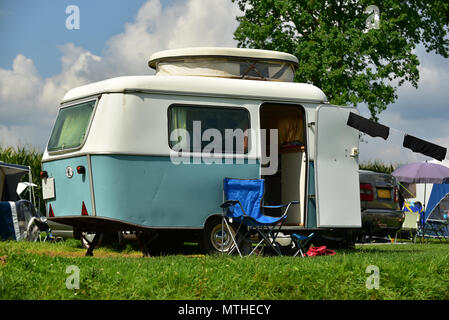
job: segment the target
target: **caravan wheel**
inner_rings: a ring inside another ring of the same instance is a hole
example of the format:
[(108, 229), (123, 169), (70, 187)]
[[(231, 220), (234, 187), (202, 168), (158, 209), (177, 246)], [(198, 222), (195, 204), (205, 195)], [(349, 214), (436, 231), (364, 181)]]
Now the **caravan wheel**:
[(233, 249), (234, 245), (232, 238), (233, 236), (235, 239), (235, 227), (231, 224), (229, 224), (230, 230), (227, 229), (226, 225), (222, 225), (222, 219), (219, 217), (217, 217), (207, 222), (200, 239), (200, 245), (205, 252), (210, 253), (226, 253)]

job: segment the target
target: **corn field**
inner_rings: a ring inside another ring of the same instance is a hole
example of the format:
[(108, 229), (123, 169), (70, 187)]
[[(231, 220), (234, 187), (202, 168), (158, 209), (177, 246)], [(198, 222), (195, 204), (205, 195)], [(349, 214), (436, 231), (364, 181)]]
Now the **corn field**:
[(385, 164), (379, 161), (367, 161), (369, 162), (360, 163), (359, 166), (360, 169), (367, 170), (384, 173), (390, 174), (400, 166), (400, 164), (395, 164), (389, 163), (391, 164)]

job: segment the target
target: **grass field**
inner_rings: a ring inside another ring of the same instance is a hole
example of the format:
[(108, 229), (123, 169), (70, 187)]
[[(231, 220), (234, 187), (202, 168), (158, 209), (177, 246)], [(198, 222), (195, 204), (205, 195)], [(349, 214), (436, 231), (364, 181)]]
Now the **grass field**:
[[(315, 300), (352, 299), (449, 299), (449, 244), (394, 244), (358, 246), (353, 250), (339, 250), (335, 256), (310, 257), (309, 258), (260, 256), (241, 258), (236, 256), (206, 255), (197, 254), (193, 246), (182, 254), (145, 258), (130, 246), (120, 251), (110, 248), (97, 248), (93, 257), (84, 257), (85, 250), (81, 248), (78, 241), (70, 240), (65, 242), (53, 243), (0, 242), (0, 299), (87, 299), (152, 300), (179, 299), (246, 300), (311, 299)], [(369, 289), (366, 282), (373, 283), (369, 265), (379, 269), (379, 289)], [(68, 289), (65, 283), (74, 284), (71, 277), (76, 274), (69, 266), (76, 266), (79, 271), (79, 289)]]

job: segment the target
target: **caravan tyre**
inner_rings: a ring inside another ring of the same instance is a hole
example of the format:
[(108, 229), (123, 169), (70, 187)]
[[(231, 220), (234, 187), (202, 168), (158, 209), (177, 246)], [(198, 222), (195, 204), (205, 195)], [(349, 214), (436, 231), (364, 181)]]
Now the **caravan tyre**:
[(203, 250), (207, 253), (226, 253), (233, 249), (234, 245), (232, 238), (233, 236), (235, 239), (235, 226), (229, 223), (230, 230), (228, 230), (224, 224), (222, 228), (222, 221), (221, 217), (216, 217), (208, 221), (200, 237), (200, 245)]

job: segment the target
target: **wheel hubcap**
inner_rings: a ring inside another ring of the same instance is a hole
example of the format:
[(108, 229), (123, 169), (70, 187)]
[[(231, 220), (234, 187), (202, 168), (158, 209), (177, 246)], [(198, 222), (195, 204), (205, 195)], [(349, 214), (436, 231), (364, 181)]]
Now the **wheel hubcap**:
[[(213, 246), (217, 251), (222, 252), (227, 252), (232, 249), (234, 244), (232, 240), (231, 234), (230, 234), (228, 229), (224, 226), (223, 229), (221, 224), (217, 224), (212, 230), (210, 238)], [(231, 227), (232, 236), (234, 236), (235, 232), (231, 226), (230, 229)]]

